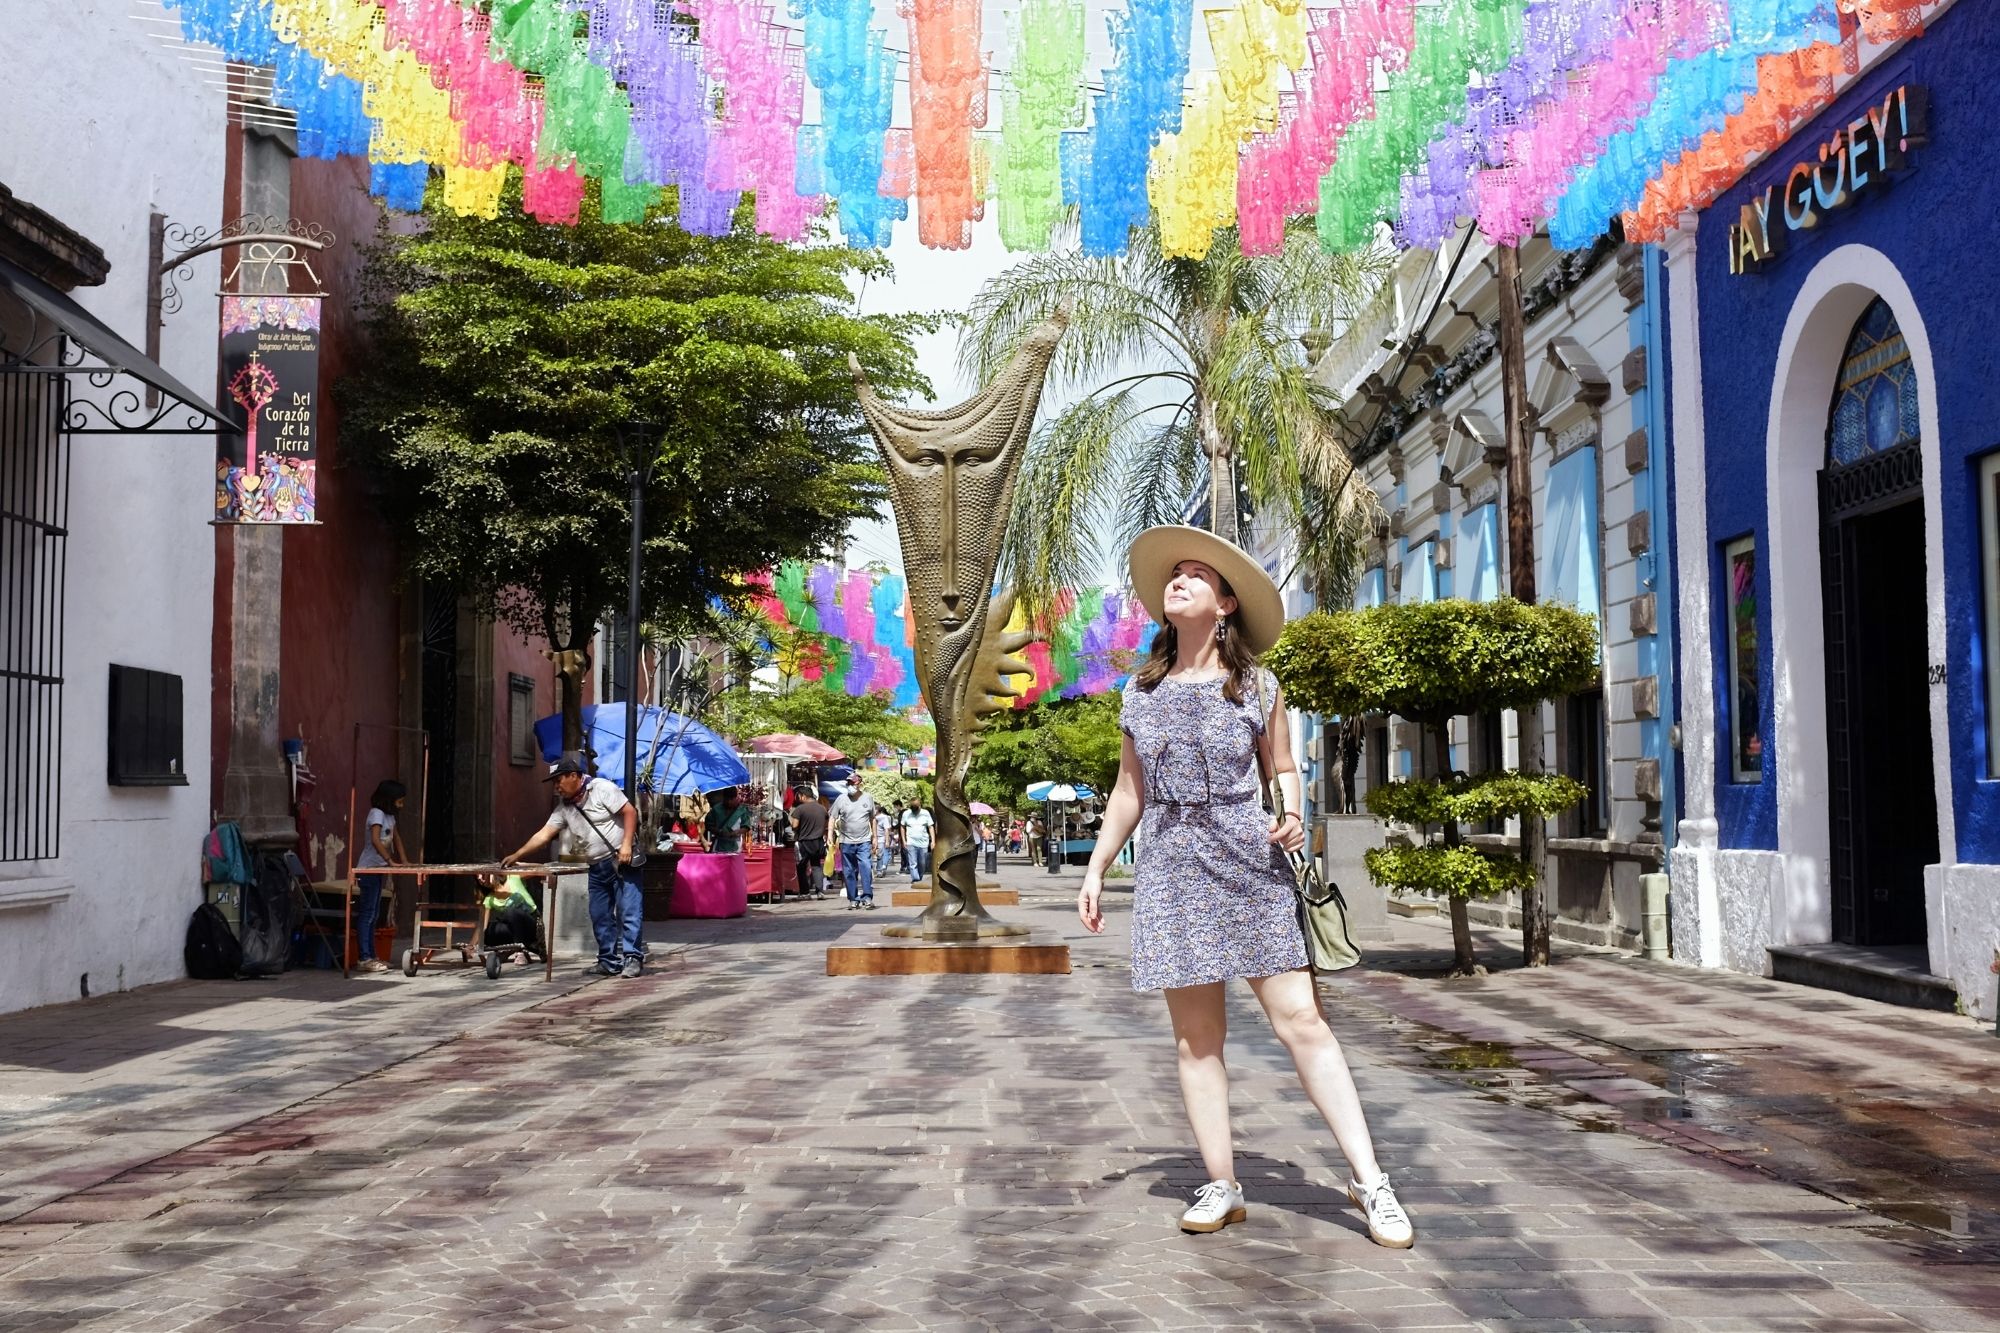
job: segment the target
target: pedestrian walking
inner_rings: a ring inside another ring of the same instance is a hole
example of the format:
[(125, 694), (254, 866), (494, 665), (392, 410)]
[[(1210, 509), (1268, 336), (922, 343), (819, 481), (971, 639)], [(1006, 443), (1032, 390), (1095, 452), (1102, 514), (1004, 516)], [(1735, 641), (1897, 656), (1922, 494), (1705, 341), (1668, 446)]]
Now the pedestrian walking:
[(878, 847), (877, 816), (882, 811), (863, 789), (859, 773), (850, 775), (845, 792), (835, 800), (828, 814), (837, 838), (849, 910), (873, 909), (873, 860)]
[(356, 973), (379, 973), (387, 971), (387, 965), (375, 956), (375, 929), (387, 876), (365, 873), (368, 869), (409, 864), (398, 827), (398, 818), (407, 796), (405, 785), (398, 780), (382, 780), (373, 792), (366, 820), (364, 844), (355, 864), (357, 893), (355, 927), (358, 932)]
[(1356, 775), (1362, 759), (1365, 741), (1365, 728), (1360, 716), (1348, 716), (1342, 720), (1338, 732), (1340, 771), (1338, 800), (1343, 814), (1354, 814), (1360, 812), (1356, 800)]
[(828, 811), (811, 788), (800, 788), (790, 818), (796, 842), (800, 891), (802, 895), (818, 900), (826, 897), (823, 869), (827, 847)]
[(566, 830), (588, 858), (588, 909), (598, 948), (598, 960), (587, 973), (637, 979), (643, 973), (643, 900), (637, 867), (633, 861), (638, 812), (617, 786), (605, 778), (588, 775), (581, 752), (565, 752), (551, 767), (545, 781), (555, 783), (557, 801), (546, 823), (505, 862), (519, 864)]
[(913, 880), (909, 843), (903, 827), (903, 821), (910, 804), (904, 800), (898, 800), (893, 813), (890, 834), (895, 854), (896, 873)]
[(878, 876), (887, 876), (892, 866), (900, 866), (902, 862), (902, 846), (900, 830), (894, 817), (887, 811), (878, 808), (874, 819), (877, 843), (873, 873)]
[[(1121, 766), (1077, 901), (1084, 927), (1101, 933), (1103, 871), (1143, 821), (1131, 920), (1132, 982), (1135, 991), (1163, 990), (1177, 1044), (1178, 1080), (1208, 1180), (1179, 1221), (1184, 1232), (1211, 1232), (1246, 1218), (1245, 1197), (1234, 1172), (1225, 1064), (1226, 982), (1246, 977), (1350, 1167), (1347, 1191), (1377, 1244), (1404, 1249), (1414, 1243), (1413, 1227), (1376, 1159), (1363, 1108), (1339, 1043), (1321, 1014), (1295, 905), (1294, 878), (1285, 856), (1304, 847), (1300, 792), (1281, 692), (1256, 659), (1276, 641), (1284, 619), (1282, 597), (1266, 572), (1239, 547), (1191, 527), (1158, 527), (1143, 532), (1127, 552), (1132, 586), (1160, 629), (1123, 695)], [(1285, 816), (1274, 824), (1259, 807), (1261, 766), (1283, 791)]]
[(900, 820), (910, 880), (914, 883), (929, 875), (934, 821), (931, 811), (912, 801), (904, 811)]

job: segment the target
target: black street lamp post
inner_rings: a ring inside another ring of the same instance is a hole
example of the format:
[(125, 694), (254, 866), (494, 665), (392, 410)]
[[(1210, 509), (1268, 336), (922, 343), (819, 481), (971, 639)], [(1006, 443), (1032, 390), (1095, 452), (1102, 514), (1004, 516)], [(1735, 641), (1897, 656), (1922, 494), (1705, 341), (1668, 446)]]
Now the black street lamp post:
[(631, 526), (629, 556), (627, 615), (625, 726), (625, 794), (628, 801), (638, 802), (638, 669), (640, 640), (642, 535), (643, 525), (643, 490), (645, 473), (635, 466), (629, 473), (631, 492)]
[(631, 421), (616, 427), (621, 447), (628, 460), (631, 510), (625, 661), (625, 793), (628, 800), (638, 803), (638, 678), (641, 637), (641, 593), (643, 517), (643, 489), (657, 463), (657, 447), (650, 459), (640, 460), (639, 451), (655, 444), (659, 428), (648, 422)]

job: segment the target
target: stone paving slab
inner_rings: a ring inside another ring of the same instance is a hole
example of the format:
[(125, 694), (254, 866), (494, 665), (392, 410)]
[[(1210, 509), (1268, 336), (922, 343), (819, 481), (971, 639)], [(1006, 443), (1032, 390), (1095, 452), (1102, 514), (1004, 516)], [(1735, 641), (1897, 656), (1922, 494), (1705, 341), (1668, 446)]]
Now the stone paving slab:
[[(42, 1329), (1325, 1329), (2000, 1329), (2000, 1270), (1978, 1245), (1873, 1212), (1689, 1138), (1639, 1134), (1615, 1107), (1598, 1125), (1567, 1101), (1535, 1093), (1536, 1070), (1478, 1059), (1520, 1051), (1588, 1082), (1570, 1060), (1651, 1084), (1620, 1048), (1580, 1045), (1569, 1034), (1595, 1001), (1616, 1017), (1621, 962), (1574, 958), (1520, 983), (1547, 1013), (1516, 1004), (1508, 973), (1475, 987), (1373, 970), (1331, 980), (1328, 994), (1382, 1149), (1421, 1228), (1415, 1251), (1377, 1249), (1340, 1193), (1338, 1158), (1245, 987), (1231, 995), (1233, 1106), (1251, 1220), (1210, 1237), (1183, 1237), (1172, 1221), (1201, 1176), (1181, 1113), (1163, 1005), (1128, 989), (1120, 901), (1103, 939), (1075, 928), (1064, 879), (1015, 872), (1025, 918), (1068, 939), (1079, 966), (1071, 977), (825, 978), (823, 949), (850, 924), (834, 904), (786, 904), (735, 922), (655, 924), (648, 937), (681, 952), (646, 979), (580, 986), (448, 977), (366, 984), (356, 1000), (320, 992), (253, 1015), (163, 987), (126, 1013), (84, 1006), (0, 1020), (0, 1061), (35, 1048), (26, 1037), (66, 1024), (64, 1065), (0, 1068), (6, 1096), (46, 1098), (31, 1115), (0, 1117), (0, 1191), (21, 1192), (0, 1228), (0, 1327)], [(1951, 1080), (1980, 1078), (1976, 1047), (1891, 1027), (1892, 1035), (1954, 1050)], [(89, 1102), (94, 1078), (129, 1090), (116, 1104)], [(34, 1176), (38, 1135), (63, 1162)], [(73, 1104), (84, 1128), (59, 1135), (59, 1104)], [(1755, 1022), (1740, 993), (1714, 1003)]]
[(362, 1078), (518, 1010), (580, 987), (585, 981), (573, 967), (560, 970), (555, 988), (529, 989), (512, 973), (496, 984), (477, 971), (426, 973), (412, 980), (393, 973), (345, 980), (331, 970), (302, 969), (269, 979), (171, 983), (0, 1017), (0, 1225), (47, 1202), (91, 1186), (314, 1094)]

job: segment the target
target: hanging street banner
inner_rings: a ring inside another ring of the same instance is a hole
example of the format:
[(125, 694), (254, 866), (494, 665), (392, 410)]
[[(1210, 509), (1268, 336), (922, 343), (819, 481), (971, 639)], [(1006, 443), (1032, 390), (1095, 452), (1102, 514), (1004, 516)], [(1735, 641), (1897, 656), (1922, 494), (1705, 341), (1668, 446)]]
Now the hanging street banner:
[(216, 473), (215, 521), (229, 523), (316, 523), (316, 435), (321, 297), (280, 295), (226, 295), (222, 298), (221, 347), (223, 386), (228, 399), (240, 409), (247, 424), (243, 435), (222, 435)]

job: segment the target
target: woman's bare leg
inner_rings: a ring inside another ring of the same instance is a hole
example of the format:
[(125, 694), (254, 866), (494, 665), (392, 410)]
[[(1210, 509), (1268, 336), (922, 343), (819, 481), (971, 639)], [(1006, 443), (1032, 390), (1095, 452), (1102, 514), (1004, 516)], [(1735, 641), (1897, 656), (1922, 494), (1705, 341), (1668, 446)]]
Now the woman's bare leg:
[(1227, 1074), (1222, 1052), (1227, 1025), (1223, 983), (1165, 989), (1165, 993), (1177, 1046), (1179, 1079), (1190, 1124), (1209, 1179), (1235, 1182), (1229, 1115)]
[(1358, 1093), (1338, 1041), (1326, 1023), (1316, 1001), (1311, 974), (1303, 969), (1263, 978), (1252, 978), (1250, 983), (1280, 1039), (1293, 1058), (1302, 1085), (1330, 1127), (1356, 1181), (1370, 1183), (1381, 1176)]

